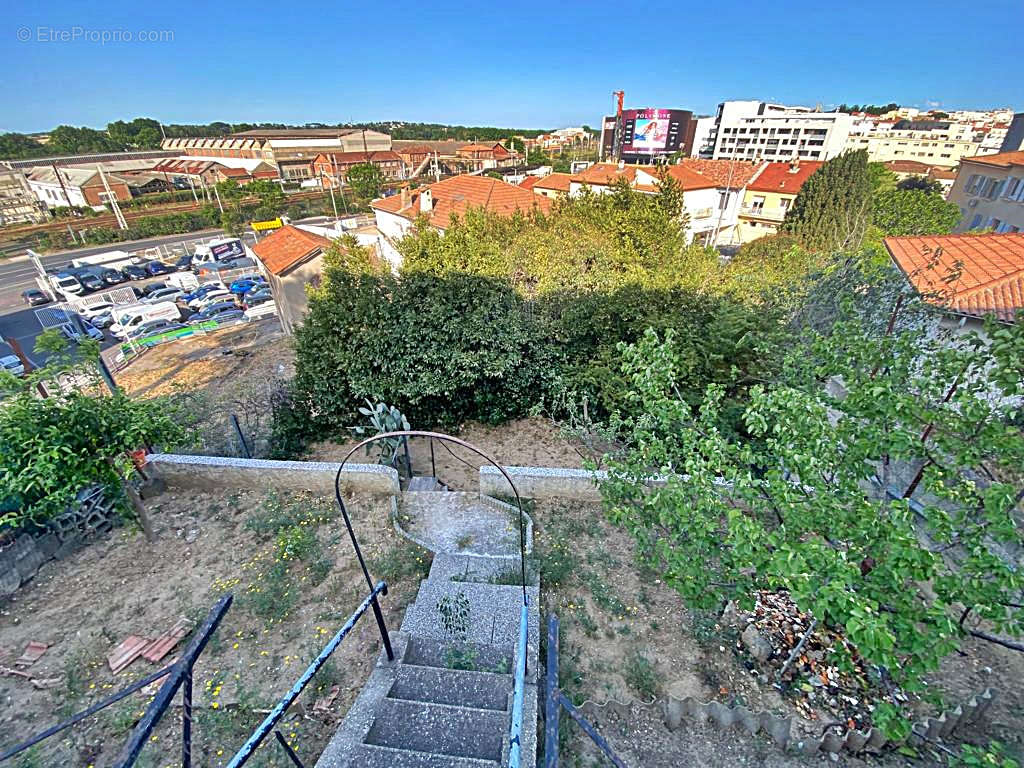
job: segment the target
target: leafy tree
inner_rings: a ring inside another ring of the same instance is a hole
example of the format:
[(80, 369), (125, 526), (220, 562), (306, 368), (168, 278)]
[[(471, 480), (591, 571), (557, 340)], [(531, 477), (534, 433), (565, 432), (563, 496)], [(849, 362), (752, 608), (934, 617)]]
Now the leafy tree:
[(897, 183), (896, 188), (900, 190), (920, 190), (935, 195), (941, 195), (943, 192), (943, 186), (938, 180), (929, 178), (925, 176), (908, 176)]
[(47, 149), (49, 153), (54, 155), (95, 153), (120, 151), (123, 147), (109, 137), (106, 132), (84, 127), (77, 127), (62, 125), (52, 131)]
[[(623, 364), (640, 414), (617, 425), (627, 437), (627, 448), (610, 459), (610, 475), (600, 488), (611, 518), (633, 531), (649, 560), (691, 604), (710, 609), (732, 598), (748, 606), (757, 590), (787, 590), (799, 607), (830, 627), (840, 629), (868, 663), (908, 690), (920, 689), (921, 679), (969, 635), (1024, 648), (996, 636), (1024, 634), (1024, 615), (1019, 598), (1024, 579), (1014, 559), (1024, 543), (1013, 515), (1024, 496), (1019, 470), (1024, 463), (1024, 434), (1015, 418), (1024, 386), (1024, 323), (987, 326), (987, 341), (972, 334), (952, 338), (915, 324), (888, 334), (874, 333), (851, 312), (826, 333), (811, 333), (789, 359), (781, 382), (753, 388), (743, 419), (754, 441), (732, 440), (718, 429), (722, 389), (713, 385), (697, 409), (677, 393), (687, 367), (674, 334), (647, 334), (640, 343), (623, 347)], [(876, 724), (895, 732), (897, 720), (886, 705), (876, 709)], [(840, 649), (836, 661), (849, 663)]]
[(876, 162), (872, 162), (868, 164), (868, 172), (870, 180), (872, 192), (877, 193), (883, 192), (893, 189), (897, 186), (897, 179), (896, 174), (888, 169), (884, 163)]
[(365, 200), (369, 200), (380, 196), (384, 178), (382, 171), (378, 166), (372, 163), (363, 163), (352, 166), (347, 172), (345, 178), (357, 197)]
[(859, 247), (870, 221), (872, 187), (868, 167), (866, 149), (843, 154), (825, 163), (806, 180), (781, 226), (781, 232), (792, 234), (809, 250), (823, 252), (835, 252)]
[[(7, 395), (0, 413), (0, 453), (5, 458), (0, 464), (0, 508), (9, 510), (0, 515), (0, 528), (39, 524), (64, 511), (82, 488), (97, 484), (104, 485), (112, 496), (124, 498), (133, 468), (127, 453), (152, 444), (178, 444), (189, 436), (169, 402), (163, 399), (134, 400), (121, 392), (106, 394), (97, 373), (98, 343), (87, 342), (72, 352), (61, 334), (52, 330), (39, 335), (36, 350), (50, 356), (47, 365), (20, 379), (0, 371), (0, 393)], [(37, 388), (41, 384), (50, 392), (50, 397), (40, 397)]]
[(961, 212), (957, 205), (932, 192), (919, 189), (898, 189), (876, 195), (873, 204), (873, 222), (885, 236), (926, 235), (950, 234), (961, 218)]
[(9, 159), (24, 159), (43, 156), (47, 155), (47, 147), (23, 134), (10, 132), (0, 134), (0, 158)]

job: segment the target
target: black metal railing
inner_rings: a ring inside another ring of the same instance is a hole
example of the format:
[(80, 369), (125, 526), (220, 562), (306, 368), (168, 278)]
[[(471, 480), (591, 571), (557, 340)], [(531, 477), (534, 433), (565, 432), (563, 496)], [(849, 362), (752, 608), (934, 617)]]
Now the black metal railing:
[[(227, 768), (240, 768), (249, 760), (265, 739), (274, 729), (317, 672), (322, 667), (368, 609), (377, 603), (378, 595), (387, 595), (387, 584), (381, 580), (373, 588), (357, 609), (309, 665), (289, 691), (278, 702), (264, 720), (254, 731), (228, 764)], [(297, 756), (280, 734), (276, 732), (278, 741), (294, 764), (302, 766)], [(389, 652), (389, 658), (394, 658), (390, 653), (390, 641), (386, 646)]]
[(568, 697), (561, 692), (558, 685), (559, 622), (556, 614), (549, 614), (547, 633), (547, 663), (545, 683), (545, 735), (544, 762), (545, 768), (559, 768), (559, 738), (560, 716), (562, 708), (566, 711), (616, 768), (626, 768), (625, 763), (616, 755), (607, 742), (596, 729), (578, 710)]
[(194, 634), (189, 644), (177, 662), (136, 682), (73, 716), (0, 754), (1, 763), (114, 704), (141, 689), (165, 677), (164, 681), (114, 763), (115, 768), (128, 768), (134, 764), (157, 724), (166, 712), (179, 688), (183, 689), (182, 742), (182, 768), (191, 768), (192, 682), (193, 667), (232, 603), (232, 595), (226, 595), (214, 605), (203, 624)]

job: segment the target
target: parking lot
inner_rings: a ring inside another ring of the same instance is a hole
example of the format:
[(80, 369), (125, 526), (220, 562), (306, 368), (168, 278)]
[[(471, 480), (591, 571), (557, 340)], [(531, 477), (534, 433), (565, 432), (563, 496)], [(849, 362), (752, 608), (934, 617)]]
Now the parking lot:
[[(102, 334), (101, 347), (104, 358), (112, 367), (119, 367), (125, 339), (117, 337), (110, 329), (114, 321), (110, 318), (94, 319), (102, 304), (141, 304), (151, 299), (145, 294), (153, 294), (152, 302), (166, 308), (159, 316), (140, 318), (137, 324), (159, 321), (167, 321), (151, 330), (165, 333), (151, 338), (154, 343), (173, 340), (176, 336), (191, 334), (189, 319), (196, 323), (196, 332), (208, 332), (222, 325), (247, 320), (226, 303), (242, 304), (242, 292), (230, 293), (231, 283), (239, 277), (256, 274), (253, 266), (196, 277), (211, 295), (210, 300), (221, 298), (221, 312), (210, 322), (200, 323), (193, 315), (207, 308), (201, 305), (188, 306), (185, 301), (190, 273), (182, 270), (134, 279), (117, 284), (105, 285), (98, 290), (84, 292), (68, 301), (51, 291), (50, 295), (57, 299), (40, 306), (28, 306), (22, 296), (22, 291), (39, 287), (38, 270), (30, 259), (23, 258), (0, 264), (0, 337), (13, 339), (34, 365), (46, 362), (33, 353), (36, 339), (46, 325), (62, 324), (68, 311), (74, 311), (87, 320), (94, 320)], [(172, 266), (183, 254), (192, 254), (197, 246), (221, 234), (213, 231), (204, 236), (190, 235), (105, 247), (84, 249), (41, 258), (42, 266), (50, 272), (69, 266), (72, 260), (123, 249), (142, 263), (155, 260)], [(0, 341), (0, 357), (10, 355), (13, 349)], [(167, 301), (179, 304), (177, 317), (165, 307)], [(252, 309), (261, 318), (273, 307), (264, 306), (262, 310)], [(75, 323), (77, 330), (92, 333), (86, 325)], [(213, 293), (214, 282), (223, 292)], [(187, 287), (180, 292), (172, 283)], [(133, 342), (129, 353), (138, 351)]]

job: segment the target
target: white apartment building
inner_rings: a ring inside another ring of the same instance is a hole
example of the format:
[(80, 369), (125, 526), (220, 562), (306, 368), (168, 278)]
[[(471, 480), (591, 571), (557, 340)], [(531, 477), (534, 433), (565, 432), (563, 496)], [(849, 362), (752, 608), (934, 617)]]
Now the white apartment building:
[(836, 157), (845, 150), (853, 123), (852, 115), (835, 112), (820, 112), (804, 107), (795, 107), (756, 101), (727, 101), (719, 105), (715, 121), (713, 159), (788, 161), (795, 158), (822, 161)]
[(702, 117), (694, 119), (695, 127), (695, 131), (690, 157), (712, 158), (714, 151), (716, 128), (716, 117)]
[(951, 168), (959, 164), (962, 158), (976, 156), (980, 147), (980, 142), (975, 140), (974, 130), (971, 125), (941, 121), (900, 121), (885, 130), (877, 130), (849, 136), (846, 148), (853, 150), (866, 149), (870, 162), (886, 162), (909, 160)]

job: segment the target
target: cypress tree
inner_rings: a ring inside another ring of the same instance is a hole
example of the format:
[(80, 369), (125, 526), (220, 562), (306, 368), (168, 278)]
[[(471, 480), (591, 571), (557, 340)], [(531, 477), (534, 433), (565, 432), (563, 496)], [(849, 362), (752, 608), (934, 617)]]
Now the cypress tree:
[(781, 227), (781, 231), (794, 235), (808, 250), (830, 252), (859, 247), (870, 222), (872, 190), (866, 149), (843, 154), (824, 163), (803, 185)]

